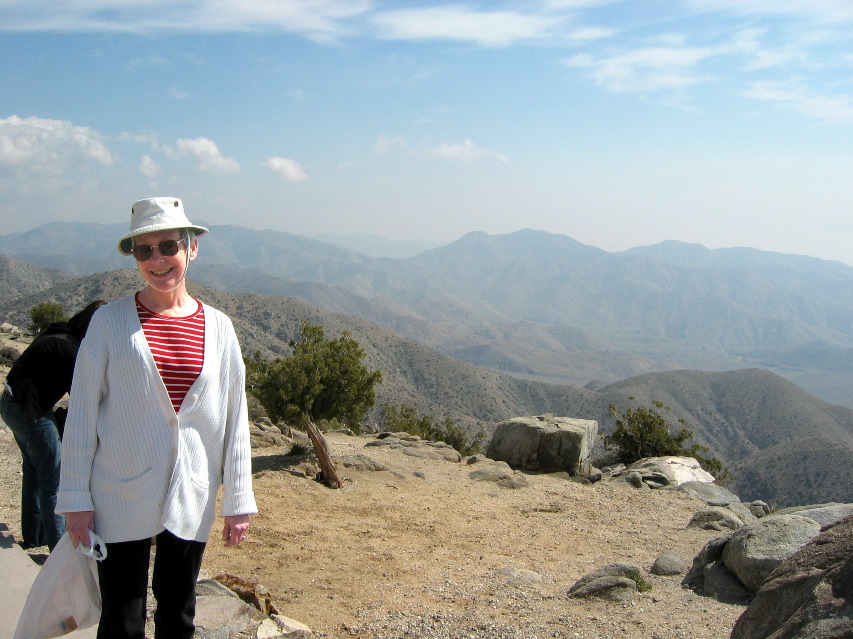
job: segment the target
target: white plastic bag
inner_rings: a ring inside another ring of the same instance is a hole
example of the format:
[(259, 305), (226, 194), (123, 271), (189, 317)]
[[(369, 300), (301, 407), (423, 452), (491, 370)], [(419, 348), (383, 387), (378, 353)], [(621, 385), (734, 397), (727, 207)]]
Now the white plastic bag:
[(106, 549), (102, 541), (90, 531), (91, 550), (81, 544), (78, 552), (67, 532), (62, 536), (35, 578), (20, 616), (13, 639), (47, 639), (62, 636), (79, 628), (88, 628), (99, 622), (101, 610), (101, 602), (96, 561), (95, 557), (106, 557)]

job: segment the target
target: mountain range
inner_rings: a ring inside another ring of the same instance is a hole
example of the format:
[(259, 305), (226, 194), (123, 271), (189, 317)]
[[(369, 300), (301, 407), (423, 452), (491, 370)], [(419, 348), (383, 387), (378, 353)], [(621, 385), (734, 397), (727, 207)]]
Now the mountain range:
[[(323, 325), (331, 335), (348, 329), (365, 348), (368, 366), (384, 371), (376, 414), (385, 403), (407, 404), (436, 416), (449, 416), (487, 434), (500, 419), (547, 412), (597, 420), (607, 429), (609, 403), (622, 407), (658, 400), (671, 407), (672, 420), (683, 418), (697, 440), (734, 470), (734, 488), (744, 499), (761, 498), (783, 505), (830, 500), (853, 501), (853, 485), (849, 461), (853, 452), (853, 415), (848, 394), (853, 366), (853, 269), (839, 263), (745, 249), (712, 250), (673, 242), (612, 254), (564, 237), (529, 230), (498, 237), (475, 232), (452, 244), (405, 259), (371, 258), (333, 245), (288, 234), (214, 226), (190, 272), (194, 293), (233, 317), (245, 351), (284, 355), (303, 321)], [(97, 297), (112, 299), (140, 287), (131, 265), (114, 249), (124, 225), (47, 225), (29, 233), (0, 236), (0, 252), (18, 257), (0, 259), (0, 316), (24, 324), (29, 307), (45, 299), (57, 299), (70, 312)], [(816, 463), (794, 473), (796, 456), (807, 452)], [(811, 467), (820, 468), (823, 479), (817, 481)]]
[[(613, 254), (566, 237), (528, 229), (498, 237), (475, 231), (452, 243), (405, 259), (373, 258), (329, 243), (280, 232), (211, 225), (191, 274), (196, 281), (221, 290), (294, 297), (321, 308), (371, 321), (460, 360), (532, 379), (582, 386), (594, 379), (613, 382), (647, 372), (686, 369), (717, 371), (756, 367), (775, 372), (825, 400), (853, 408), (853, 268), (841, 263), (743, 248), (709, 250), (699, 245), (671, 241)], [(54, 223), (26, 232), (0, 236), (0, 253), (34, 264), (78, 275), (129, 267), (128, 260), (115, 250), (115, 240), (126, 230), (122, 224)]]

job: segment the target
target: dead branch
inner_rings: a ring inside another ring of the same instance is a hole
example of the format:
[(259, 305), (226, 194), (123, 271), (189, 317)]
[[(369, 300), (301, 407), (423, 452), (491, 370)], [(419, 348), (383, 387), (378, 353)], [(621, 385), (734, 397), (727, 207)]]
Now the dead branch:
[(337, 489), (342, 488), (342, 483), (337, 474), (335, 465), (332, 461), (329, 449), (326, 441), (319, 429), (310, 419), (306, 419), (306, 425), (307, 433), (311, 441), (321, 467), (322, 480), (330, 488)]

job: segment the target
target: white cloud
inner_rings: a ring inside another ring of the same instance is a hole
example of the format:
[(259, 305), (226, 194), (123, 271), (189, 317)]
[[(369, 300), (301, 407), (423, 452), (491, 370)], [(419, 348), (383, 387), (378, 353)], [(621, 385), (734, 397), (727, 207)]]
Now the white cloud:
[(4, 18), (0, 25), (0, 31), (94, 31), (146, 33), (152, 31), (232, 32), (237, 31), (288, 32), (302, 33), (309, 37), (322, 40), (333, 39), (346, 32), (346, 22), (370, 10), (373, 6), (371, 0), (254, 0), (250, 2), (235, 2), (231, 0), (188, 0), (184, 2), (174, 2), (170, 0), (66, 0), (60, 3), (49, 0), (30, 0), (26, 3), (17, 2), (11, 7), (4, 7)]
[[(613, 93), (666, 93), (684, 97), (685, 89), (712, 82), (717, 89), (753, 99), (774, 101), (809, 117), (839, 124), (849, 123), (849, 111), (852, 95), (845, 95), (845, 86), (849, 86), (849, 52), (853, 45), (848, 24), (853, 20), (853, 2), (845, 0), (686, 0), (671, 3), (673, 24), (678, 21), (681, 32), (646, 33), (641, 22), (623, 24), (619, 44), (612, 39), (603, 48), (596, 39), (580, 45), (584, 47), (577, 54), (562, 60), (565, 66), (583, 71), (598, 85)], [(796, 91), (784, 90), (784, 97), (780, 96), (779, 82), (799, 85)]]
[(151, 180), (161, 174), (162, 169), (149, 155), (144, 155), (138, 167), (141, 173), (142, 173)]
[(153, 148), (157, 148), (160, 146), (158, 134), (152, 133), (148, 133), (140, 134), (125, 132), (116, 137), (116, 139), (121, 142), (137, 143), (150, 145)]
[(774, 102), (794, 110), (808, 117), (833, 124), (849, 125), (853, 124), (853, 97), (846, 95), (822, 95), (813, 93), (800, 87), (790, 87), (780, 83), (762, 82), (753, 85), (748, 91), (744, 92), (744, 97), (759, 100)]
[(669, 89), (678, 89), (709, 80), (708, 75), (695, 71), (698, 65), (714, 55), (714, 49), (702, 47), (669, 47), (658, 46), (638, 48), (632, 51), (595, 57), (589, 54), (578, 54), (563, 61), (566, 66), (588, 70), (596, 82), (614, 93), (643, 92), (651, 92)]
[(853, 4), (848, 0), (751, 0), (747, 2), (743, 0), (689, 0), (688, 4), (694, 8), (705, 11), (721, 11), (756, 16), (764, 16), (769, 17), (776, 16), (798, 18), (806, 18), (818, 23), (829, 24), (848, 21), (853, 21)]
[(427, 155), (438, 158), (466, 162), (471, 162), (491, 159), (506, 163), (508, 160), (507, 156), (501, 153), (489, 149), (479, 148), (470, 139), (461, 144), (455, 144), (443, 143), (438, 147), (427, 152)]
[(115, 163), (116, 158), (102, 142), (100, 134), (87, 127), (76, 126), (67, 121), (33, 117), (23, 118), (14, 115), (0, 120), (0, 163), (33, 169), (53, 171), (69, 165), (78, 166), (81, 162), (90, 161), (107, 166)]
[(374, 149), (377, 154), (386, 154), (401, 150), (405, 150), (409, 147), (407, 142), (402, 136), (387, 136), (383, 135), (378, 137), (374, 144)]
[(543, 0), (543, 6), (548, 10), (581, 9), (580, 8), (600, 6), (618, 3), (621, 0)]
[(275, 173), (289, 182), (301, 182), (307, 180), (308, 176), (301, 165), (296, 161), (291, 159), (280, 157), (271, 157), (263, 164)]
[(176, 100), (185, 100), (191, 96), (186, 92), (177, 88), (171, 88), (168, 93), (171, 97)]
[(778, 33), (767, 28), (749, 28), (736, 33), (733, 38), (731, 44), (723, 48), (726, 52), (747, 57), (742, 69), (749, 72), (771, 70), (787, 74), (795, 70), (815, 75), (844, 64), (843, 58), (833, 48), (840, 36), (835, 31), (824, 29), (798, 29), (794, 34), (786, 33), (780, 39)]
[(487, 47), (502, 47), (521, 42), (539, 39), (553, 34), (554, 30), (563, 23), (565, 17), (548, 14), (536, 15), (510, 11), (475, 11), (454, 5), (380, 12), (372, 16), (371, 21), (379, 30), (380, 38), (395, 40), (451, 40), (474, 43)]
[(617, 32), (615, 29), (599, 27), (581, 27), (569, 33), (569, 39), (575, 41), (591, 41), (613, 37)]
[(177, 139), (176, 144), (176, 154), (180, 157), (190, 156), (197, 161), (199, 170), (206, 172), (222, 173), (239, 171), (240, 167), (235, 159), (223, 157), (216, 144), (210, 139), (203, 137), (192, 139)]

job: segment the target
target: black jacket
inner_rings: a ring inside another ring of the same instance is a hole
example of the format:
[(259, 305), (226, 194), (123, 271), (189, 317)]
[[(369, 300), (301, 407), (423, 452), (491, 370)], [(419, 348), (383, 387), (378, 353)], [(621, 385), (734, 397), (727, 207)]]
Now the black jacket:
[(12, 391), (12, 401), (22, 406), (27, 416), (34, 420), (38, 419), (55, 405), (71, 387), (75, 362), (81, 339), (70, 330), (64, 321), (52, 324), (35, 338), (10, 369), (6, 381)]

